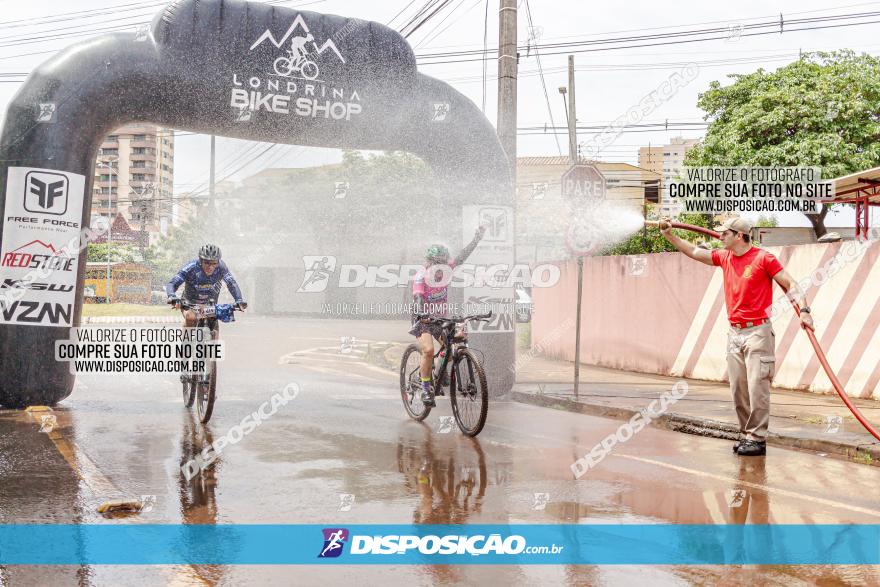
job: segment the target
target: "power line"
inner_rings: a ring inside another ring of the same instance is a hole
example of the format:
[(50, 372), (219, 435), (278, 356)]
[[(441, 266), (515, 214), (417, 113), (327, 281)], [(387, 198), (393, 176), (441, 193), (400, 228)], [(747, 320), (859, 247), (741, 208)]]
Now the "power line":
[(488, 33), (488, 16), (489, 0), (485, 0), (484, 28), (483, 35), (483, 51), (482, 55), (484, 58), (482, 62), (482, 108), (481, 110), (485, 115), (487, 95), (487, 73), (488, 61), (485, 59), (487, 51)]
[(406, 30), (414, 24), (417, 20), (420, 17), (428, 11), (431, 7), (435, 5), (438, 0), (426, 0), (425, 4), (418, 10), (414, 16), (401, 27), (398, 30), (401, 34), (405, 36)]
[[(647, 27), (632, 29), (625, 29), (613, 31), (606, 31), (602, 33), (590, 33), (585, 36), (589, 37), (593, 37), (606, 34), (612, 34), (682, 28), (689, 26), (697, 26), (713, 24), (724, 24), (729, 27), (740, 23), (765, 19), (775, 19), (772, 21), (778, 23), (779, 13), (774, 14), (742, 18), (735, 20), (728, 19), (720, 20), (695, 22), (676, 25), (669, 25), (654, 27)], [(811, 14), (860, 6), (875, 5), (880, 4), (880, 1), (874, 1), (840, 6), (829, 8), (791, 12), (791, 16), (803, 14)], [(574, 34), (570, 35), (561, 35), (547, 38), (546, 40), (568, 39), (575, 38), (582, 38), (584, 34)], [(442, 46), (436, 48), (478, 47), (475, 45), (467, 45), (460, 44), (456, 45)]]
[[(545, 52), (544, 55), (553, 55), (617, 50), (629, 48), (646, 48), (725, 39), (730, 37), (730, 30), (715, 28), (658, 34), (576, 41), (564, 43), (550, 43), (537, 46), (541, 49), (566, 49), (561, 51)], [(876, 20), (829, 25), (806, 26), (791, 29), (792, 25), (835, 21), (860, 18), (880, 17), (880, 11), (874, 12), (848, 14), (790, 20), (783, 28), (781, 32), (797, 32), (873, 24), (880, 22)], [(449, 57), (467, 57), (471, 55), (479, 55), (480, 50), (471, 50), (417, 55), (420, 65), (432, 65), (481, 61), (483, 57), (451, 59), (440, 61), (430, 61), (435, 59)], [(769, 30), (738, 34), (739, 37), (746, 37), (779, 34), (780, 21), (770, 21), (742, 26), (743, 30), (765, 28)], [(526, 50), (525, 45), (517, 50)], [(658, 41), (652, 43), (645, 41)]]
[(391, 23), (404, 13), (415, 1), (416, 0), (410, 0), (397, 14), (388, 21), (387, 26), (391, 26)]
[[(137, 26), (149, 24), (151, 20), (145, 20), (125, 25), (121, 25), (106, 26), (111, 22), (136, 18), (135, 16), (107, 21), (103, 27), (82, 30), (82, 25), (77, 27), (64, 27), (58, 30), (73, 28), (79, 29), (75, 32), (61, 33), (55, 34), (35, 36), (31, 34), (18, 41), (0, 44), (0, 48), (7, 47), (14, 47), (36, 43), (43, 43), (51, 41), (79, 37), (95, 34), (111, 32), (119, 32), (128, 30), (133, 26)], [(265, 0), (264, 4), (284, 4), (293, 0)], [(295, 5), (297, 7), (324, 2), (326, 0), (313, 0)], [(49, 51), (33, 53), (28, 55), (51, 53), (56, 51)], [(141, 18), (147, 17), (151, 17), (152, 13), (140, 15)], [(19, 57), (24, 55), (17, 55), (13, 57)], [(107, 13), (111, 15), (112, 11)]]
[(11, 28), (17, 28), (57, 22), (63, 22), (75, 19), (81, 19), (93, 16), (100, 16), (105, 14), (118, 13), (166, 5), (168, 2), (153, 2), (140, 2), (118, 5), (110, 9), (106, 8), (98, 8), (57, 14), (45, 17), (34, 17), (0, 22), (0, 29)]
[(408, 38), (431, 19), (448, 5), (449, 5), (452, 0), (441, 0), (441, 5), (432, 12), (426, 16), (419, 22), (412, 27), (403, 37)]
[[(584, 39), (574, 41), (557, 43), (547, 43), (541, 46), (542, 49), (553, 49), (591, 45), (613, 44), (643, 40), (652, 40), (720, 33), (723, 32), (728, 34), (732, 32), (729, 27), (714, 27), (709, 28), (641, 35), (605, 38), (592, 40)], [(806, 24), (847, 19), (875, 17), (880, 16), (880, 10), (871, 12), (851, 13), (799, 19), (794, 19), (782, 22), (790, 26), (796, 24)], [(743, 30), (766, 28), (771, 28), (773, 33), (780, 33), (780, 20), (774, 17), (774, 19), (758, 23), (743, 25)], [(425, 59), (436, 57), (462, 56), (479, 54), (480, 50), (466, 50), (468, 51), (444, 52), (432, 54), (423, 54), (417, 56)], [(518, 47), (518, 51), (528, 49), (528, 45)], [(680, 25), (676, 27), (664, 27), (656, 29), (679, 28), (684, 25)], [(787, 30), (783, 26), (782, 33)]]
[[(535, 51), (535, 55), (546, 104), (551, 123), (555, 128), (555, 122), (553, 115), (543, 71), (541, 63), (539, 51), (536, 46)], [(529, 0), (525, 0), (527, 19), (530, 31), (530, 42), (534, 35), (535, 29), (531, 13)], [(562, 155), (562, 151), (558, 135), (554, 134), (554, 137), (559, 154)], [(485, 79), (485, 60), (484, 62), (484, 81)]]
[(483, 1), (484, 0), (477, 0), (466, 10), (446, 26), (434, 34), (433, 33), (456, 11), (461, 7), (465, 0), (461, 0), (459, 4), (449, 12), (445, 18), (430, 32), (426, 34), (424, 38), (416, 47), (429, 44), (458, 22)]

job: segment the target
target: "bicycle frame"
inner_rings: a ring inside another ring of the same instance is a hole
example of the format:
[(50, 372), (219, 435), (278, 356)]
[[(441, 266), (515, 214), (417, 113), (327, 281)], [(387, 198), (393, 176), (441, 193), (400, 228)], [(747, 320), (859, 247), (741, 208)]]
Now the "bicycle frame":
[(457, 342), (454, 341), (455, 337), (455, 332), (457, 325), (453, 323), (448, 328), (444, 328), (444, 338), (443, 342), (445, 346), (441, 347), (434, 356), (436, 358), (445, 348), (446, 352), (434, 375), (434, 380), (439, 381), (440, 376), (446, 371), (451, 359), (454, 355), (456, 349), (461, 346), (467, 346), (467, 340), (466, 333), (464, 339)]

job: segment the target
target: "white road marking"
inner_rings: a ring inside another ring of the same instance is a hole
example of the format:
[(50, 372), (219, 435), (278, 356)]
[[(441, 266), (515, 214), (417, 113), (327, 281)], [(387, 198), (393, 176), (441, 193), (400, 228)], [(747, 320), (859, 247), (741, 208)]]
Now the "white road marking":
[(631, 460), (701, 477), (752, 488), (758, 490), (798, 499), (802, 499), (827, 506), (880, 518), (880, 511), (853, 505), (820, 497), (802, 494), (797, 492), (751, 482), (731, 477), (688, 468), (652, 459), (630, 455), (613, 453), (609, 456)]

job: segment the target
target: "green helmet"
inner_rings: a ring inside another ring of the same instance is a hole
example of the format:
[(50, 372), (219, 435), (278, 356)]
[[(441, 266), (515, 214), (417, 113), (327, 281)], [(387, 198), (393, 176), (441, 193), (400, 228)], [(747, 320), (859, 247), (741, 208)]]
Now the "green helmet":
[(449, 257), (449, 250), (445, 245), (439, 244), (432, 244), (427, 250), (425, 256), (427, 260), (446, 262)]

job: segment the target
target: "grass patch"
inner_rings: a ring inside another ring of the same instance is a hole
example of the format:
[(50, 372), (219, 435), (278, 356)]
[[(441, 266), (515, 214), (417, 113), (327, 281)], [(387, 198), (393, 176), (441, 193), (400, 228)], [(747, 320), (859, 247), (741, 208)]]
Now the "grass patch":
[(530, 349), (531, 345), (531, 323), (520, 323), (516, 325), (516, 331), (517, 347), (519, 351), (526, 351)]
[(110, 304), (83, 304), (82, 315), (84, 317), (123, 316), (179, 316), (179, 312), (175, 312), (167, 305), (148, 305), (124, 303), (112, 303)]
[(854, 462), (863, 463), (861, 464), (871, 465), (874, 459), (870, 453), (862, 451), (856, 450), (855, 452), (849, 455)]

